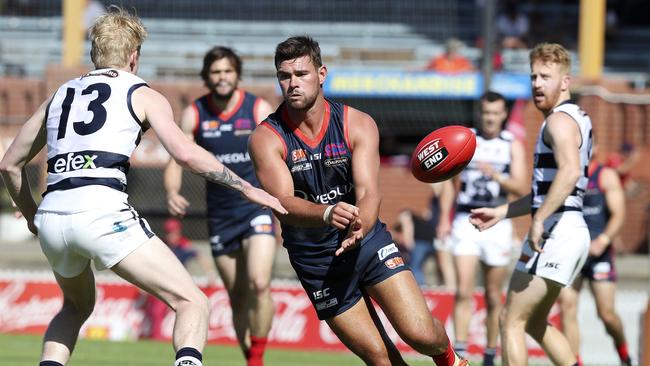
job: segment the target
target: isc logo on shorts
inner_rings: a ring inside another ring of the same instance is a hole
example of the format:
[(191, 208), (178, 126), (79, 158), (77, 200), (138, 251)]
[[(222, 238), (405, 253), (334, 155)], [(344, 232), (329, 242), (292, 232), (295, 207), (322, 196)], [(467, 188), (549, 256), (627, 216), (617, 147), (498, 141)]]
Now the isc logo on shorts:
[(379, 250), (377, 252), (380, 261), (382, 261), (383, 260), (391, 254), (394, 253), (398, 252), (398, 249), (394, 243), (389, 244), (383, 247)]

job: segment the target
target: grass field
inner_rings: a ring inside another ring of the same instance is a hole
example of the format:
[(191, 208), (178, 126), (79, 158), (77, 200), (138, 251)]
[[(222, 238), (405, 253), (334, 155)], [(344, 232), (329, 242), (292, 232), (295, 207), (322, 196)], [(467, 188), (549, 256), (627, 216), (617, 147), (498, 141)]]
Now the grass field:
[[(89, 340), (80, 340), (68, 366), (171, 366), (173, 362), (173, 351), (170, 343), (166, 342), (141, 341), (135, 342), (116, 342)], [(364, 365), (356, 356), (348, 353), (340, 353), (310, 352), (274, 349), (268, 349), (265, 359), (267, 366), (329, 366), (333, 365), (342, 366)], [(0, 334), (0, 358), (2, 365), (19, 366), (33, 366), (38, 364), (41, 347), (41, 336), (5, 334)], [(245, 362), (241, 353), (238, 348), (230, 346), (209, 345), (204, 352), (204, 366), (245, 366)], [(432, 360), (408, 360), (409, 364), (415, 366), (433, 365)]]

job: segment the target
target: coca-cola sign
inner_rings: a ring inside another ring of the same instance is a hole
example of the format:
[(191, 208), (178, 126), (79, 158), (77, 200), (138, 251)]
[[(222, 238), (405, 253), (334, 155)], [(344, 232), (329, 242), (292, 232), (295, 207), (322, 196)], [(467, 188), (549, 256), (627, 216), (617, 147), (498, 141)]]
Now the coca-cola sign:
[[(156, 334), (163, 339), (170, 339), (174, 323), (174, 314), (164, 307), (162, 312), (148, 313), (146, 307), (146, 295), (133, 286), (123, 283), (104, 283), (100, 281), (97, 285), (96, 303), (94, 311), (81, 330), (81, 337), (120, 340), (136, 339), (144, 334), (151, 334), (149, 327), (153, 324), (159, 328)], [(273, 324), (269, 337), (269, 344), (289, 348), (345, 350), (344, 346), (326, 324), (318, 319), (309, 299), (301, 287), (297, 283), (271, 286), (275, 309)], [(0, 278), (0, 332), (43, 333), (49, 322), (60, 309), (62, 302), (61, 292), (54, 281), (44, 281)], [(209, 323), (208, 341), (212, 343), (235, 344), (236, 338), (232, 323), (232, 313), (227, 292), (223, 287), (211, 287), (203, 289), (209, 299), (212, 308)], [(428, 306), (436, 317), (446, 326), (449, 336), (453, 339), (451, 316), (454, 298), (452, 292), (427, 290), (423, 292)], [(482, 294), (476, 293), (474, 303), (473, 318), (470, 324), (469, 343), (469, 353), (481, 355), (485, 341), (485, 307)], [(401, 340), (381, 309), (376, 308), (389, 336), (402, 352), (415, 352)], [(529, 355), (534, 356), (543, 356), (543, 352), (535, 342), (529, 339)], [(551, 321), (558, 323), (557, 311), (552, 311)], [(146, 319), (153, 316), (159, 319)]]

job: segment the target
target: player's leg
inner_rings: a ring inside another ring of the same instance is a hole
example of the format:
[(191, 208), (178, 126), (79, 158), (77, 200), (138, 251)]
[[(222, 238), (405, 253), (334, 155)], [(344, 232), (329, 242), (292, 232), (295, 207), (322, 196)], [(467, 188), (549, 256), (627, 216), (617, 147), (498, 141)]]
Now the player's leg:
[(457, 365), (463, 363), (453, 350), (442, 323), (437, 319), (433, 318), (430, 311), (414, 278), (409, 271), (402, 271), (374, 285), (366, 287), (368, 294), (378, 303), (397, 332), (406, 343), (418, 352), (432, 357), (437, 365)]
[(616, 284), (612, 281), (591, 281), (590, 286), (595, 299), (599, 318), (603, 321), (606, 330), (613, 340), (621, 361), (625, 364), (630, 364), (630, 357), (627, 349), (627, 345), (623, 329), (622, 321), (615, 310), (615, 298)]
[(498, 343), (499, 329), (499, 315), (503, 307), (503, 284), (506, 277), (508, 268), (505, 266), (495, 266), (483, 265), (484, 276), (485, 280), (485, 301), (487, 310), (486, 321), (487, 340), (484, 359), (484, 365), (492, 365)]
[(326, 320), (329, 326), (341, 341), (349, 349), (363, 360), (367, 365), (380, 366), (384, 365), (389, 366), (394, 366), (407, 365), (402, 358), (394, 344), (388, 337), (376, 313), (370, 300), (364, 296), (355, 304), (350, 308), (342, 313)]
[(505, 306), (501, 314), (501, 328), (503, 359), (503, 365), (527, 365), (527, 352), (525, 340), (525, 333), (529, 334), (542, 345), (547, 354), (556, 365), (573, 365), (577, 361), (566, 339), (562, 333), (547, 323), (547, 317), (551, 307), (559, 294), (561, 286), (552, 281), (520, 271), (515, 271), (512, 276)]
[(577, 317), (579, 294), (580, 289), (582, 285), (582, 277), (577, 277), (572, 286), (562, 288), (558, 300), (560, 308), (560, 313), (563, 332), (568, 340), (574, 354), (578, 356), (580, 351), (580, 340), (579, 327)]
[(426, 286), (426, 281), (425, 276), (423, 270), (423, 266), (426, 259), (431, 250), (427, 246), (427, 244), (432, 247), (432, 243), (428, 243), (426, 241), (416, 240), (413, 248), (410, 253), (409, 266), (419, 286)]
[(435, 242), (440, 244), (436, 246), (436, 250), (435, 254), (436, 262), (441, 279), (442, 285), (448, 289), (455, 291), (456, 287), (456, 279), (454, 269), (453, 261), (453, 257), (449, 248), (447, 244), (442, 244), (443, 240), (438, 240)]
[(250, 348), (247, 356), (250, 366), (261, 365), (268, 335), (271, 329), (274, 312), (274, 306), (271, 294), (270, 284), (276, 248), (275, 236), (262, 234), (260, 235), (253, 235), (246, 239), (243, 244), (246, 262), (248, 289), (248, 296), (250, 335)]
[(244, 254), (242, 250), (236, 250), (232, 252), (215, 256), (214, 260), (217, 270), (227, 292), (230, 300), (233, 325), (239, 344), (243, 352), (246, 354), (250, 346), (249, 331), (250, 326), (248, 317), (247, 282), (247, 278), (245, 260)]
[(44, 336), (41, 361), (55, 361), (65, 365), (69, 359), (77, 340), (80, 328), (91, 314), (93, 310), (95, 302), (95, 285), (93, 273), (88, 262), (88, 266), (77, 276), (70, 278), (66, 278), (54, 272), (55, 278), (63, 293), (63, 304), (61, 309), (54, 317), (49, 324)]
[(455, 340), (454, 345), (454, 349), (463, 357), (465, 357), (470, 324), (474, 310), (474, 300), (473, 296), (475, 288), (475, 284), (476, 270), (479, 265), (479, 256), (475, 255), (455, 255), (454, 258), (456, 272), (457, 286), (455, 299), (453, 316)]
[(159, 298), (169, 306), (175, 313), (175, 320), (173, 332), (173, 342), (174, 348), (177, 352), (177, 363), (183, 359), (191, 357), (200, 362), (202, 351), (206, 341), (209, 315), (209, 306), (207, 298), (196, 285), (188, 272), (169, 248), (158, 238), (154, 236), (136, 248), (122, 260), (110, 268), (119, 276)]
[(68, 361), (76, 343), (80, 328), (92, 312), (95, 302), (95, 286), (94, 277), (88, 257), (81, 255), (71, 247), (64, 234), (67, 228), (66, 224), (78, 225), (75, 219), (70, 220), (69, 215), (38, 212), (34, 221), (39, 231), (39, 240), (42, 249), (52, 267), (55, 278), (63, 294), (63, 304), (61, 308), (51, 321), (45, 333), (41, 358), (42, 365), (53, 362), (64, 364)]

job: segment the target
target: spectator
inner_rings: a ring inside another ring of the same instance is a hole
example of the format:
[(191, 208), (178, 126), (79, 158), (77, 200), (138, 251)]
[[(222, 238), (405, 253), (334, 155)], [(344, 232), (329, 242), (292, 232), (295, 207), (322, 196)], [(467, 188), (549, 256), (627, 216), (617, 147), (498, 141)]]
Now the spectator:
[(474, 71), (474, 67), (470, 60), (469, 60), (458, 52), (463, 47), (463, 43), (455, 38), (452, 38), (447, 41), (444, 53), (432, 59), (427, 66), (426, 69), (443, 73), (458, 73)]
[(497, 17), (496, 26), (501, 44), (504, 49), (513, 48), (527, 48), (526, 41), (528, 36), (529, 28), (529, 20), (526, 14), (520, 11), (515, 0), (508, 0), (505, 5), (505, 11)]

